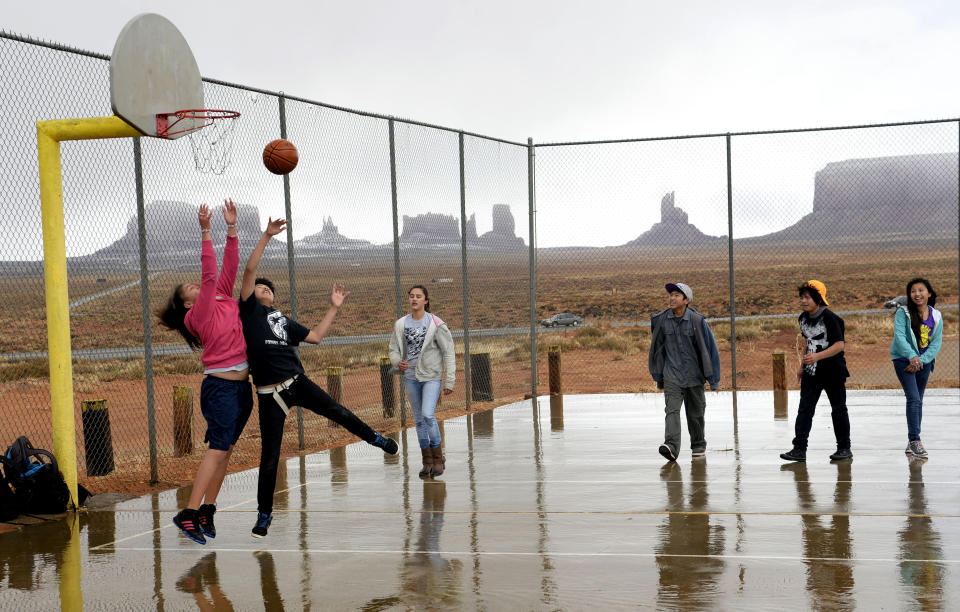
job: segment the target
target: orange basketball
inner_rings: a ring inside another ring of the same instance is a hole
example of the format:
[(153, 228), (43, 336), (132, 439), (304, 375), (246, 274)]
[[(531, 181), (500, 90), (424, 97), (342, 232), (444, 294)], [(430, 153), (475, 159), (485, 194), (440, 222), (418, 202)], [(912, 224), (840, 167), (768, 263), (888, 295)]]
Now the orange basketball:
[(279, 175), (284, 175), (289, 173), (297, 166), (299, 158), (297, 148), (290, 142), (283, 139), (276, 139), (267, 144), (263, 152), (263, 162), (266, 168), (272, 173)]

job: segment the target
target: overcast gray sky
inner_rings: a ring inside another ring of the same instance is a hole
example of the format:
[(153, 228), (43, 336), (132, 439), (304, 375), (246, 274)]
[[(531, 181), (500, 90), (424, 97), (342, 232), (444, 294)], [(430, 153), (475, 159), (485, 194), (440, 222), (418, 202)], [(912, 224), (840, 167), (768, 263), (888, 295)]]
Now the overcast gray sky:
[(176, 24), (191, 45), (203, 75), (359, 109), (383, 113), (516, 140), (532, 137), (536, 142), (752, 130), (951, 117), (958, 116), (958, 80), (954, 78), (960, 47), (960, 4), (945, 0), (870, 0), (781, 2), (766, 0), (699, 0), (668, 3), (647, 1), (487, 0), (469, 3), (445, 0), (311, 1), (205, 3), (134, 0), (57, 1), (4, 3), (3, 29), (108, 54), (121, 27), (138, 12), (159, 12)]
[[(182, 30), (204, 76), (327, 103), (519, 141), (551, 142), (748, 131), (951, 118), (960, 116), (960, 85), (955, 77), (960, 48), (960, 4), (940, 0), (756, 1), (591, 1), (489, 0), (473, 3), (427, 0), (389, 1), (180, 3), (128, 0), (5, 4), (0, 28), (15, 33), (109, 55), (121, 28), (139, 12), (160, 12)], [(725, 144), (722, 138), (607, 146), (537, 149), (537, 241), (540, 246), (608, 246), (631, 241), (660, 219), (660, 200), (669, 190), (699, 229), (714, 236), (727, 233)], [(828, 163), (851, 158), (957, 151), (957, 124), (740, 138), (733, 141), (735, 237), (756, 235), (784, 228), (812, 210), (814, 175)], [(319, 231), (324, 217), (331, 216), (344, 235), (384, 243), (392, 239), (385, 125), (340, 113), (315, 114), (304, 105), (289, 104), (288, 120), (299, 126), (301, 162), (292, 178), (295, 205), (293, 234), (296, 239)], [(215, 180), (175, 164), (189, 160), (187, 140), (163, 147), (167, 181), (152, 181), (147, 200), (217, 201), (226, 194), (259, 207), (262, 223), (283, 213), (281, 182), (260, 167), (260, 148), (276, 136), (275, 108), (264, 109), (257, 96), (235, 91), (225, 105), (245, 113), (231, 168)], [(400, 214), (435, 212), (460, 216), (456, 135), (397, 124), (397, 158)], [(69, 156), (64, 162), (69, 254), (89, 253), (121, 237), (133, 208), (129, 176), (112, 181), (122, 193), (110, 194), (99, 173), (72, 171)], [(526, 151), (483, 141), (467, 141), (467, 215), (475, 214), (479, 233), (490, 229), (492, 205), (508, 203), (517, 221), (517, 233), (526, 239)], [(129, 159), (129, 143), (90, 144), (79, 157)], [(7, 245), (0, 258), (38, 258), (39, 237), (34, 245)], [(21, 131), (18, 142), (34, 153), (32, 126), (20, 121), (7, 132)], [(118, 213), (108, 219), (90, 212), (106, 202)], [(33, 184), (36, 169), (31, 160), (18, 183)], [(22, 206), (23, 194), (0, 191), (0, 197)], [(31, 227), (39, 228), (38, 206), (29, 204)], [(26, 221), (8, 214), (4, 231)]]

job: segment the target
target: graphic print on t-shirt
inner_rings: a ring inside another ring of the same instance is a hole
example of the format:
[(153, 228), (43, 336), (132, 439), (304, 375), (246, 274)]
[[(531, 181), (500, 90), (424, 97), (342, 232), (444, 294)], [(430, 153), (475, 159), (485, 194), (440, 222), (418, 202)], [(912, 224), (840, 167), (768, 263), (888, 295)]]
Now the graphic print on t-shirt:
[(929, 345), (930, 339), (935, 325), (932, 314), (928, 318), (928, 319), (921, 322), (920, 329), (919, 344), (918, 348), (920, 349), (921, 354), (926, 350)]
[(407, 361), (412, 362), (416, 361), (423, 348), (423, 344), (427, 331), (427, 327), (405, 327), (404, 332), (407, 345)]
[(280, 311), (275, 310), (267, 314), (267, 321), (269, 326), (275, 337), (279, 339), (284, 344), (286, 344), (288, 340), (287, 331), (287, 319)]
[[(823, 315), (811, 323), (809, 320), (801, 319), (800, 324), (801, 331), (806, 340), (807, 348), (807, 353), (815, 353), (828, 347), (827, 335)], [(804, 366), (807, 373), (811, 375), (816, 375), (817, 362), (814, 363)]]

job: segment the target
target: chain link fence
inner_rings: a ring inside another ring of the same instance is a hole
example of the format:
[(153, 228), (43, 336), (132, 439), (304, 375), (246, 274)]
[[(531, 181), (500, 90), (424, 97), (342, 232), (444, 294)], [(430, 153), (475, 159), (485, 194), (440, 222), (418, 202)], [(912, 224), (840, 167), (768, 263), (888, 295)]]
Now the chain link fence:
[[(958, 120), (838, 129), (581, 143), (520, 143), (355, 111), (223, 82), (205, 81), (207, 105), (239, 111), (230, 166), (220, 175), (196, 173), (188, 140), (95, 140), (63, 143), (62, 157), (80, 482), (92, 490), (142, 491), (155, 484), (188, 482), (203, 448), (205, 424), (199, 410), (200, 359), (152, 317), (179, 284), (200, 278), (197, 205), (231, 198), (238, 204), (241, 268), (270, 217), (288, 219), (288, 230), (270, 243), (258, 271), (276, 285), (279, 309), (312, 328), (327, 311), (332, 284), (343, 283), (351, 293), (322, 345), (300, 348), (307, 375), (379, 431), (391, 433), (413, 425), (402, 387), (383, 364), (393, 320), (407, 313), (406, 293), (413, 284), (426, 286), (434, 311), (454, 332), (457, 354), (457, 390), (437, 408), (441, 417), (478, 411), (548, 391), (547, 348), (561, 347), (565, 394), (653, 391), (646, 365), (650, 315), (666, 307), (666, 282), (687, 282), (694, 290), (693, 306), (710, 318), (722, 354), (724, 388), (770, 389), (770, 354), (781, 349), (794, 359), (798, 285), (814, 277), (826, 283), (831, 307), (847, 321), (847, 352), (853, 388), (899, 387), (888, 357), (893, 314), (883, 303), (903, 293), (908, 279), (922, 275), (933, 281), (946, 322), (944, 342), (931, 385), (960, 387), (957, 326), (958, 266)], [(0, 283), (10, 298), (0, 306), (0, 444), (28, 434), (35, 446), (52, 448), (35, 121), (49, 119), (110, 115), (108, 57), (1, 34), (0, 68), (7, 79), (0, 118), (6, 153), (0, 161), (3, 242)], [(353, 440), (347, 432), (309, 411), (294, 410), (286, 424), (283, 453), (320, 450)], [(268, 173), (259, 162), (264, 143), (283, 136), (297, 144), (302, 162), (288, 180)], [(233, 456), (235, 469), (259, 463), (259, 426), (255, 411)], [(221, 259), (226, 227), (216, 214), (212, 233)]]

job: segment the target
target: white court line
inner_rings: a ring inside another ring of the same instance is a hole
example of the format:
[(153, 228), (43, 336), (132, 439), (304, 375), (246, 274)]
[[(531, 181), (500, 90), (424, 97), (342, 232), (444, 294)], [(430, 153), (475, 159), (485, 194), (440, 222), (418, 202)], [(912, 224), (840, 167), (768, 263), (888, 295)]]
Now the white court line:
[[(496, 510), (475, 511), (471, 510), (418, 511), (408, 511), (401, 508), (396, 510), (327, 510), (319, 509), (275, 510), (273, 514), (298, 514), (302, 513), (333, 514), (393, 514), (413, 516), (424, 514), (471, 515), (591, 515), (614, 516), (665, 516), (669, 515), (712, 516), (819, 516), (865, 518), (910, 518), (959, 519), (960, 515), (942, 514), (876, 513), (854, 513), (815, 511), (775, 512), (723, 511), (581, 511)], [(172, 522), (157, 529), (152, 529), (134, 534), (115, 541), (88, 548), (90, 550), (104, 550), (108, 547), (170, 528), (175, 527)]]
[[(90, 551), (101, 550), (108, 546), (123, 542), (137, 538), (170, 528), (177, 528), (172, 522), (172, 516), (171, 521), (164, 525), (156, 529), (152, 529), (131, 535), (116, 541), (99, 545), (89, 548)], [(232, 508), (236, 508), (244, 504), (249, 503), (250, 499), (226, 507), (222, 509), (224, 511), (231, 511)], [(141, 512), (146, 512), (153, 513), (153, 510), (144, 510)], [(167, 511), (158, 510), (157, 513), (164, 513)], [(178, 511), (168, 511), (174, 514)], [(222, 510), (218, 507), (217, 512)]]
[[(454, 551), (406, 550), (336, 549), (263, 549), (217, 548), (215, 552), (252, 553), (261, 551), (270, 553), (317, 554), (420, 555), (433, 555), (467, 557), (483, 556), (524, 557), (559, 557), (580, 558), (585, 557), (668, 558), (772, 561), (834, 562), (855, 563), (868, 562), (891, 563), (927, 563), (960, 564), (960, 559), (908, 559), (886, 558), (845, 558), (756, 555), (714, 555), (639, 553), (596, 552), (586, 553), (546, 551), (542, 552)], [(156, 548), (118, 547), (113, 551), (134, 552), (158, 552)], [(158, 549), (163, 553), (177, 552), (196, 553), (190, 549), (176, 548), (178, 549)]]

